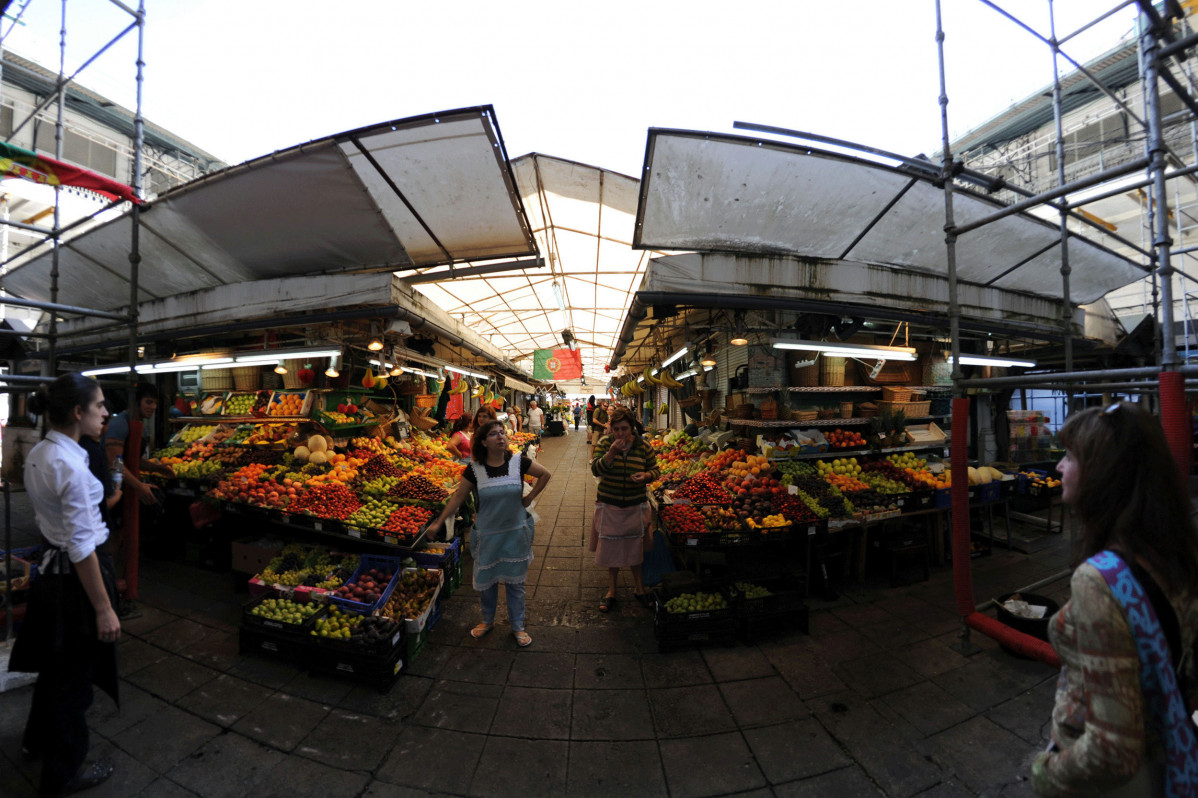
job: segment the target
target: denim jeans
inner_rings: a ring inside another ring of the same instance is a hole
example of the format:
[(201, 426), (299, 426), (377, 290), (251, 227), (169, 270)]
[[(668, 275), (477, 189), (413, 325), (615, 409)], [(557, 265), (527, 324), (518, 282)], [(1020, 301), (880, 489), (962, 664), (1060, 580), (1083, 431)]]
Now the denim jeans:
[[(509, 618), (513, 632), (524, 630), (525, 614), (525, 584), (513, 584), (509, 583), (504, 586)], [(498, 602), (499, 583), (479, 592), (483, 621), (488, 625), (493, 625)]]

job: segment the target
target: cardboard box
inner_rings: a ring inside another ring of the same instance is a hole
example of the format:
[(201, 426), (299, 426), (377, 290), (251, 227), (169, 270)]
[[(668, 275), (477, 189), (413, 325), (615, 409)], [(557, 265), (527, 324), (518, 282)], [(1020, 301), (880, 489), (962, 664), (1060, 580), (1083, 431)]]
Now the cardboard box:
[(938, 425), (934, 423), (909, 425), (905, 428), (911, 440), (913, 445), (934, 445), (944, 443), (947, 439), (947, 435)]
[(233, 541), (231, 545), (232, 549), (232, 571), (249, 574), (258, 574), (267, 567), (271, 560), (279, 555), (283, 546), (282, 541), (259, 538), (249, 538)]

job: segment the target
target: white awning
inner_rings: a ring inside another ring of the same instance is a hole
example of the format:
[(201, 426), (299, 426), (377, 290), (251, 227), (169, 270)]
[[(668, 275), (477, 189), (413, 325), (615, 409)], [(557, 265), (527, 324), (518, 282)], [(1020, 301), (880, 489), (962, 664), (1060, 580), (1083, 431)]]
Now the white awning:
[[(297, 146), (202, 178), (149, 201), (139, 213), (139, 303), (247, 281), (323, 273), (404, 270), (453, 262), (522, 257), (538, 252), (507, 160), (493, 108), (482, 106), (378, 124)], [(130, 219), (128, 214), (71, 238), (60, 250), (58, 303), (112, 311), (129, 304)], [(50, 301), (51, 247), (45, 246), (11, 265), (2, 286), (17, 297)]]
[(504, 387), (513, 389), (526, 394), (533, 395), (537, 394), (537, 389), (533, 386), (527, 383), (511, 377), (504, 377)]
[[(633, 246), (640, 249), (696, 250), (760, 256), (778, 255), (878, 265), (947, 277), (944, 191), (927, 174), (853, 157), (768, 140), (685, 131), (650, 130)], [(956, 249), (957, 278), (960, 282), (1061, 300), (1062, 294), (1060, 235), (1056, 225), (1024, 214), (1014, 215), (960, 236)], [(1071, 233), (1068, 245), (1071, 303), (1084, 305), (1145, 276), (1147, 269), (1094, 242)], [(958, 226), (988, 216), (1003, 205), (954, 185), (954, 214)]]

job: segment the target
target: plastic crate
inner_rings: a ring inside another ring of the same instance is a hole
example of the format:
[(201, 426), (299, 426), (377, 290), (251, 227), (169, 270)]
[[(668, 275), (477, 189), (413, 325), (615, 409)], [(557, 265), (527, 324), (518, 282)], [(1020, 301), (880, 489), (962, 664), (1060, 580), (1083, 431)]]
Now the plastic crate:
[(934, 499), (933, 506), (938, 509), (946, 509), (951, 507), (952, 503), (951, 492), (951, 488), (940, 488), (934, 490)]
[[(734, 620), (733, 602), (726, 587), (719, 587), (688, 589), (674, 588), (662, 585), (652, 591), (653, 599), (655, 633), (672, 637), (685, 636), (691, 633), (701, 631), (703, 627), (722, 628), (723, 622)], [(681, 613), (672, 613), (665, 609), (666, 602), (682, 594), (694, 592), (717, 592), (722, 594), (727, 604), (725, 608), (703, 610)]]
[(754, 579), (750, 578), (736, 581), (749, 582), (770, 591), (770, 595), (754, 598), (748, 598), (739, 590), (735, 581), (730, 588), (733, 602), (734, 615), (738, 618), (751, 615), (758, 615), (797, 610), (803, 606), (803, 582), (796, 576), (788, 575), (765, 579)]
[(256, 654), (291, 661), (301, 660), (307, 657), (312, 647), (299, 635), (243, 625), (239, 630), (239, 651), (244, 654)]
[(412, 553), (412, 558), (419, 566), (432, 569), (440, 569), (449, 570), (449, 566), (461, 558), (461, 538), (456, 538), (450, 543), (425, 543), (426, 548)]
[(330, 594), (330, 601), (344, 609), (363, 614), (370, 614), (385, 604), (395, 587), (401, 568), (400, 558), (365, 554), (360, 558), (360, 564), (346, 584), (356, 581), (363, 572), (375, 569), (391, 571), (392, 577), (377, 601), (369, 603), (360, 602)]
[(990, 503), (998, 501), (1002, 498), (1002, 484), (999, 482), (992, 482), (978, 486), (978, 501), (982, 503)]
[[(417, 618), (404, 618), (403, 621), (408, 634), (417, 634), (425, 630), (437, 604), (441, 591), (444, 587), (445, 573), (438, 569), (425, 569), (432, 573), (439, 574), (440, 583), (427, 605)], [(402, 575), (417, 569), (407, 568), (397, 575), (397, 579)], [(379, 605), (381, 610), (385, 610), (386, 601)]]
[(309, 632), (310, 642), (318, 648), (332, 652), (341, 652), (349, 654), (355, 654), (386, 655), (402, 645), (405, 632), (403, 623), (397, 624), (395, 630), (384, 639), (376, 641), (359, 641), (322, 637), (316, 633), (316, 622), (327, 614), (327, 608), (317, 615), (313, 621), (313, 627)]
[(347, 649), (333, 650), (322, 647), (309, 654), (308, 663), (310, 671), (316, 674), (336, 676), (350, 678), (359, 683), (384, 691), (388, 690), (405, 669), (409, 660), (406, 645), (401, 642), (383, 655)]
[(243, 607), (241, 622), (241, 628), (274, 633), (286, 636), (299, 637), (306, 636), (310, 630), (316, 614), (310, 615), (299, 624), (292, 624), (253, 614), (252, 610), (267, 600), (273, 598), (283, 598), (273, 590), (254, 599)]
[(913, 512), (917, 510), (923, 510), (935, 507), (936, 495), (935, 489), (929, 488), (912, 490), (910, 494), (906, 496), (902, 508), (904, 512)]

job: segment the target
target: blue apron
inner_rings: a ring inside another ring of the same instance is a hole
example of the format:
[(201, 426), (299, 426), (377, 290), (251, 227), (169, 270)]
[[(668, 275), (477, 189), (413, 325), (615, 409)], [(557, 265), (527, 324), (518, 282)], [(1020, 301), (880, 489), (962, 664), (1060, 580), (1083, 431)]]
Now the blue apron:
[(523, 584), (533, 557), (534, 521), (522, 504), (523, 482), (520, 471), (521, 458), (517, 455), (509, 459), (507, 472), (501, 477), (490, 477), (481, 463), (471, 463), (478, 491), (478, 508), (470, 534), (470, 544), (474, 559), (473, 582), (475, 590), (484, 590), (497, 583), (512, 584)]

